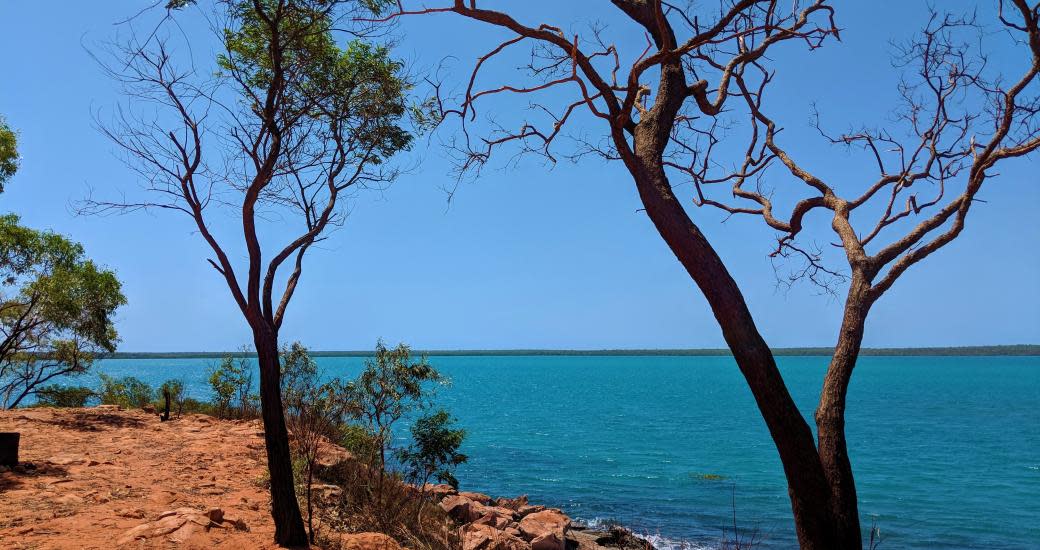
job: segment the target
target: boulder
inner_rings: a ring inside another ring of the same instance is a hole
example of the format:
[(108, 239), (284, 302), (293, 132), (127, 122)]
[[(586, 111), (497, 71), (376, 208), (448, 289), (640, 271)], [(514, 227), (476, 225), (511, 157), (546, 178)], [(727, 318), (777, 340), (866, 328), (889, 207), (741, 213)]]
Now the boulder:
[(511, 518), (492, 513), (486, 513), (478, 519), (474, 521), (471, 525), (487, 525), (499, 530), (504, 530), (514, 524)]
[(545, 535), (534, 538), (530, 543), (531, 550), (565, 550), (566, 545), (565, 540), (555, 533), (550, 533)]
[(521, 507), (529, 504), (527, 495), (522, 495), (515, 498), (509, 498), (501, 497), (494, 500), (494, 505), (500, 507), (508, 508), (513, 510), (517, 510)]
[(546, 510), (546, 507), (541, 505), (524, 505), (517, 508), (517, 514), (522, 517), (529, 515), (533, 513), (540, 512)]
[(456, 521), (462, 523), (468, 523), (480, 518), (483, 514), (477, 512), (475, 508), (478, 504), (460, 494), (449, 496), (442, 500), (439, 505), (446, 513)]
[(531, 546), (523, 540), (511, 534), (499, 530), (487, 525), (473, 523), (460, 529), (460, 537), (462, 541), (462, 550), (530, 550)]
[(570, 525), (570, 519), (561, 512), (554, 510), (545, 510), (529, 514), (520, 521), (519, 527), (524, 539), (530, 541), (533, 550), (565, 550), (565, 534)]
[(340, 536), (340, 548), (343, 550), (403, 550), (399, 543), (394, 539), (382, 533), (367, 532), (365, 533), (345, 534)]
[(457, 495), (458, 491), (450, 485), (444, 484), (427, 484), (423, 486), (425, 491), (434, 501), (439, 501), (449, 496)]
[(472, 501), (477, 502), (484, 505), (490, 505), (492, 500), (488, 495), (482, 493), (474, 492), (459, 492), (458, 495), (466, 498)]

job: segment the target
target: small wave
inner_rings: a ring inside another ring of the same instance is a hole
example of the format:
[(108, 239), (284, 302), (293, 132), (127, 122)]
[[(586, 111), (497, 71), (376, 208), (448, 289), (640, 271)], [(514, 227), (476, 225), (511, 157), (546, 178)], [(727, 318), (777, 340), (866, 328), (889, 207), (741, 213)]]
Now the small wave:
[(711, 546), (694, 543), (687, 541), (681, 541), (658, 535), (638, 535), (648, 541), (658, 550), (717, 550), (718, 546)]
[[(642, 533), (633, 531), (633, 534), (649, 542), (658, 550), (718, 550), (718, 546), (714, 545), (709, 545), (671, 538), (656, 534)], [(594, 517), (590, 519), (575, 518), (575, 522), (593, 530), (605, 530), (615, 526), (624, 526), (614, 519), (599, 517)]]

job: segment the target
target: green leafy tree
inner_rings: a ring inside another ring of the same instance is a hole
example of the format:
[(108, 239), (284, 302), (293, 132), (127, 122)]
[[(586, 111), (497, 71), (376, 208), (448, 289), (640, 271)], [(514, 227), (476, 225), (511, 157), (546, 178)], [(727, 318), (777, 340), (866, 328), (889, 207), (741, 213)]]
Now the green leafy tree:
[(364, 428), (374, 439), (377, 450), (375, 454), (379, 477), (377, 493), (381, 495), (384, 482), (388, 450), (392, 441), (394, 424), (407, 414), (427, 407), (431, 397), (430, 384), (442, 383), (446, 380), (429, 363), (425, 355), (416, 361), (412, 360), (410, 348), (403, 343), (391, 349), (381, 340), (377, 344), (374, 359), (368, 360), (362, 373), (338, 392), (346, 399), (345, 412), (354, 419), (361, 422)]
[(0, 403), (6, 408), (16, 407), (39, 388), (56, 378), (83, 374), (90, 368), (97, 353), (114, 351), (118, 337), (111, 318), (117, 308), (125, 303), (120, 283), (112, 271), (100, 268), (86, 257), (82, 246), (54, 233), (22, 227), (16, 214), (0, 216), (0, 358)]
[(455, 468), (468, 460), (467, 456), (458, 451), (465, 437), (465, 430), (453, 428), (454, 420), (446, 410), (440, 410), (421, 417), (411, 426), (412, 444), (397, 452), (397, 458), (406, 469), (405, 476), (420, 489), (420, 495), (416, 511), (417, 516), (421, 511), (426, 498), (426, 487), (431, 477), (457, 488), (458, 482), (454, 475)]
[(158, 391), (158, 395), (165, 400), (165, 396), (168, 395), (170, 400), (175, 408), (177, 416), (183, 413), (186, 395), (185, 394), (185, 387), (183, 381), (174, 379), (163, 382)]
[[(213, 65), (197, 70), (198, 58), (180, 68), (176, 54), (193, 48), (170, 45), (167, 36), (182, 36), (181, 32), (151, 32), (145, 41), (134, 40), (116, 48), (116, 59), (104, 68), (125, 87), (131, 105), (104, 132), (127, 152), (128, 164), (142, 176), (145, 197), (128, 202), (84, 201), (82, 212), (124, 211), (152, 208), (185, 213), (213, 255), (209, 262), (222, 277), (252, 333), (260, 370), (260, 389), (276, 542), (286, 546), (306, 545), (307, 537), (296, 499), (288, 437), (280, 392), (279, 334), (287, 309), (303, 273), (305, 252), (343, 222), (345, 194), (355, 187), (381, 187), (394, 179), (396, 171), (387, 167), (387, 159), (413, 142), (410, 131), (403, 127), (409, 109), (404, 100), (409, 88), (400, 63), (385, 48), (364, 42), (355, 26), (355, 10), (367, 10), (369, 2), (349, 0), (235, 0), (216, 3), (225, 27), (219, 30)], [(262, 226), (275, 223), (296, 225), (296, 234), (287, 241), (266, 241), (261, 235), (282, 236), (286, 231), (261, 231)], [(228, 225), (215, 219), (230, 212), (242, 226), (224, 238), (218, 230)], [(224, 247), (244, 237), (244, 262), (238, 265)], [(170, 0), (169, 9), (187, 8), (195, 1)], [(163, 13), (163, 24), (176, 24), (177, 14)], [(345, 29), (351, 36), (349, 42), (336, 41)]]
[(214, 395), (215, 404), (217, 408), (218, 416), (223, 417), (229, 416), (233, 410), (232, 406), (237, 405), (238, 410), (237, 414), (241, 417), (249, 417), (253, 409), (253, 399), (252, 395), (253, 381), (252, 368), (245, 359), (225, 355), (221, 362), (217, 367), (210, 369), (208, 380)]
[(0, 119), (0, 192), (3, 192), (5, 185), (18, 169), (17, 137), (15, 133), (9, 126), (2, 116)]

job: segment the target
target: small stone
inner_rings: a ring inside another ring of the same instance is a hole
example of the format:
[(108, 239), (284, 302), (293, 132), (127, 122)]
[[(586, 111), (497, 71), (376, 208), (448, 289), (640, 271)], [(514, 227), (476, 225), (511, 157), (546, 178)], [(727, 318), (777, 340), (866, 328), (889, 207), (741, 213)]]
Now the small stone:
[(224, 511), (219, 508), (212, 508), (207, 511), (206, 515), (209, 519), (211, 521), (218, 524), (224, 521)]

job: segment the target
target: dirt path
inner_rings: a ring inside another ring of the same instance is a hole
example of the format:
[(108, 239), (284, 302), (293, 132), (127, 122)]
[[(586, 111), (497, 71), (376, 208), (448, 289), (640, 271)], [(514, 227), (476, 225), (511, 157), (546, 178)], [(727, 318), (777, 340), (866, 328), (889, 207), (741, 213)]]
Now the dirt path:
[[(184, 538), (177, 548), (273, 548), (268, 496), (262, 484), (264, 474), (262, 429), (259, 422), (216, 421), (206, 416), (190, 415), (163, 423), (153, 414), (99, 407), (87, 409), (23, 409), (0, 412), (0, 431), (21, 432), (20, 460), (24, 466), (0, 474), (0, 549), (162, 548), (174, 546), (169, 537)], [(130, 531), (157, 533), (178, 523), (161, 515), (179, 509), (181, 532), (143, 539), (135, 538)], [(223, 521), (211, 521), (207, 513), (217, 507), (223, 512)], [(139, 526), (150, 522), (153, 530)]]

